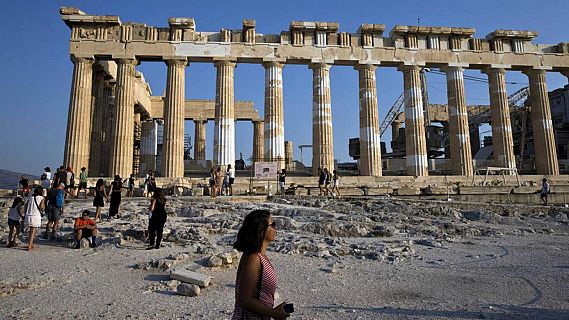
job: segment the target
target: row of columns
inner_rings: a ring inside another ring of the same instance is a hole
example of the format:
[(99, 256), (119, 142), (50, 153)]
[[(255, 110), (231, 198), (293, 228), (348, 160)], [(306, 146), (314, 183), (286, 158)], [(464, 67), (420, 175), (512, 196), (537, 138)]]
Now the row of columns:
[[(92, 99), (92, 96), (100, 97), (105, 95), (104, 76), (96, 74), (93, 78), (93, 59), (71, 57), (74, 66), (64, 160), (65, 164), (77, 168), (84, 166), (107, 166), (109, 175), (118, 174), (124, 177), (132, 173), (133, 145), (132, 123), (134, 115), (133, 87), (136, 59), (118, 59), (112, 130), (110, 154), (108, 166), (104, 163), (102, 153), (105, 115), (97, 105), (108, 103), (104, 98)], [(269, 61), (262, 64), (265, 68), (265, 121), (254, 121), (253, 161), (276, 161), (281, 169), (285, 167), (285, 152), (283, 106), (283, 62)], [(164, 139), (162, 159), (162, 175), (168, 177), (181, 177), (184, 173), (183, 149), (184, 137), (185, 68), (188, 64), (185, 58), (166, 59), (168, 68), (164, 115)], [(359, 64), (355, 68), (359, 74), (360, 176), (382, 176), (375, 64)], [(406, 138), (406, 159), (407, 175), (426, 176), (428, 172), (424, 109), (421, 91), (420, 66), (409, 65), (398, 67), (403, 72)], [(452, 173), (458, 175), (473, 175), (473, 166), (464, 89), (464, 69), (460, 66), (449, 66), (442, 69), (446, 72), (449, 113), (450, 146)], [(532, 107), (532, 120), (537, 173), (554, 175), (559, 173), (544, 69), (533, 69), (523, 73), (529, 76)], [(330, 81), (330, 63), (314, 63), (309, 66), (313, 72), (313, 174), (320, 167), (332, 169), (334, 165)], [(217, 69), (216, 84), (214, 151), (214, 163), (218, 165), (235, 164), (234, 91), (234, 61), (221, 60), (214, 63)], [(515, 168), (515, 161), (504, 68), (489, 68), (483, 71), (488, 75), (495, 160), (497, 166)], [(205, 120), (196, 121), (194, 158), (200, 160), (205, 159)], [(144, 142), (141, 146), (142, 163), (151, 163), (155, 150)], [(156, 122), (142, 122), (142, 136), (155, 140), (150, 131), (155, 129)]]

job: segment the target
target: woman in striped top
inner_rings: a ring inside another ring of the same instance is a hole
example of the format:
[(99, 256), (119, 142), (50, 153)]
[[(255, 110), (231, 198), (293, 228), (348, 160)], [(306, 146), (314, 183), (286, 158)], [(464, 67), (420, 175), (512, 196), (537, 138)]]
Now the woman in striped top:
[(234, 247), (243, 253), (238, 267), (235, 291), (235, 306), (232, 320), (251, 319), (263, 320), (272, 318), (278, 320), (286, 318), (290, 315), (283, 310), (284, 302), (274, 308), (274, 296), (277, 283), (275, 271), (266, 254), (266, 249), (271, 241), (275, 240), (276, 226), (268, 210), (254, 210), (245, 217), (243, 224), (238, 233)]

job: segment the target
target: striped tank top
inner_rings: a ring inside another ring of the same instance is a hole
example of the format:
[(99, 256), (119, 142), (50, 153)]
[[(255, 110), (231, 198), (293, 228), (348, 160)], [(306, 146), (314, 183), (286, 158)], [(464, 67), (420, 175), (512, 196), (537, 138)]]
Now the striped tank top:
[[(277, 282), (276, 275), (273, 267), (267, 257), (261, 253), (257, 253), (261, 263), (260, 277), (261, 283), (257, 282), (257, 286), (253, 294), (254, 297), (267, 307), (274, 308), (274, 295), (276, 290)], [(235, 292), (235, 305), (232, 320), (240, 320), (244, 319), (253, 320), (269, 320), (271, 317), (260, 316), (244, 308), (240, 305), (239, 296), (240, 285), (239, 272), (237, 274)], [(244, 254), (241, 259), (245, 256)]]

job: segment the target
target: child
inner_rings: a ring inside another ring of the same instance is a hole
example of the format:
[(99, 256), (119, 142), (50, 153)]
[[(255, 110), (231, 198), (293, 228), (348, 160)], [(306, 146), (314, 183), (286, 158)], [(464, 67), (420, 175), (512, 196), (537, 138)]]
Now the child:
[(8, 216), (9, 234), (8, 243), (7, 247), (16, 247), (17, 245), (16, 241), (18, 238), (20, 231), (20, 221), (24, 218), (23, 209), (23, 201), (21, 197), (17, 196), (14, 200), (12, 205), (9, 211)]

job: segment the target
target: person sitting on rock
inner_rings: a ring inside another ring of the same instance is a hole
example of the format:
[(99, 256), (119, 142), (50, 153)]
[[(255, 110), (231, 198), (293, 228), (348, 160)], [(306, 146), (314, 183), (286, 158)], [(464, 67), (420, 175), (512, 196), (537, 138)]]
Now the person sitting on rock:
[(92, 248), (96, 247), (96, 241), (97, 233), (96, 222), (88, 217), (90, 213), (88, 210), (83, 210), (80, 217), (76, 218), (74, 226), (74, 230), (76, 238), (76, 243), (75, 248), (78, 249), (80, 248), (81, 239), (90, 237), (92, 238), (90, 246)]

